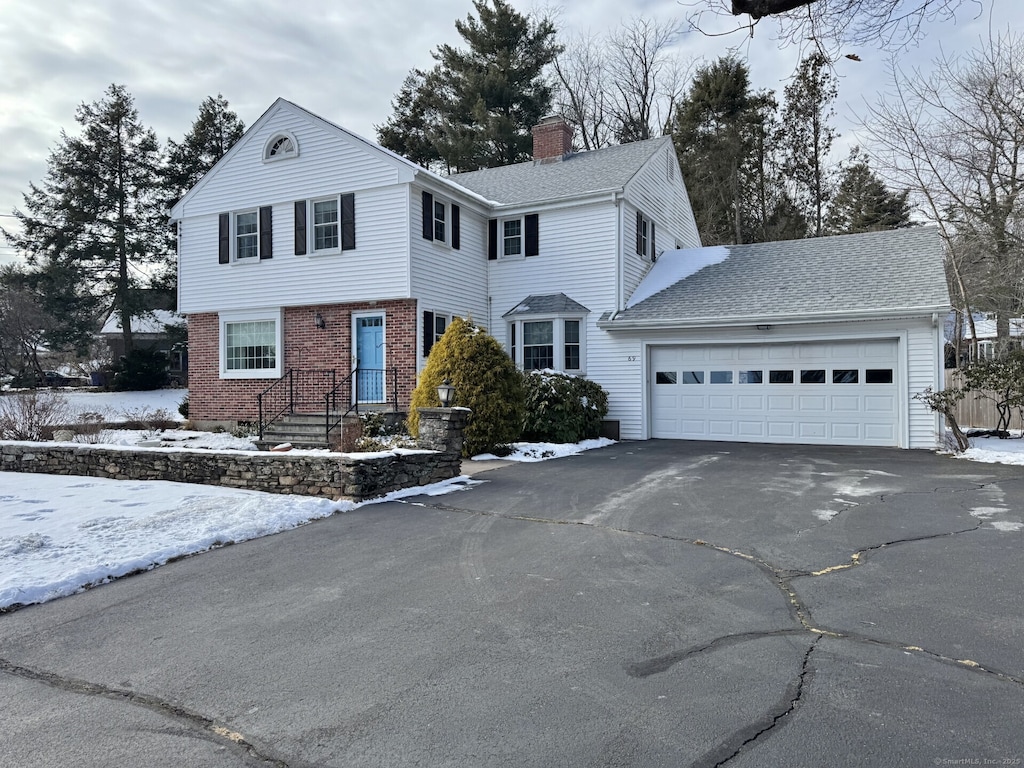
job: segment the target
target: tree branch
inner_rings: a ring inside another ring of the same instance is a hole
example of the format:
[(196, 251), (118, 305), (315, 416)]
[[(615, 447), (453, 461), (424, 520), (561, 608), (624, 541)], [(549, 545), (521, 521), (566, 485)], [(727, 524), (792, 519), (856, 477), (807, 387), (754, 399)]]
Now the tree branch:
[(732, 0), (732, 8), (731, 13), (735, 16), (747, 14), (754, 20), (758, 20), (766, 16), (784, 13), (816, 2), (819, 0)]

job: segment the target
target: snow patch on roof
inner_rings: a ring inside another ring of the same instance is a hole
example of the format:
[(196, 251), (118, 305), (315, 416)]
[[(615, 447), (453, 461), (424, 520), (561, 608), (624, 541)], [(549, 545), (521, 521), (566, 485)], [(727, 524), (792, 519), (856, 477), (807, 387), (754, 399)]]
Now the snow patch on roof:
[(721, 263), (729, 257), (729, 248), (725, 246), (714, 246), (696, 249), (666, 250), (643, 279), (626, 304), (627, 309), (633, 307), (646, 299), (709, 266)]

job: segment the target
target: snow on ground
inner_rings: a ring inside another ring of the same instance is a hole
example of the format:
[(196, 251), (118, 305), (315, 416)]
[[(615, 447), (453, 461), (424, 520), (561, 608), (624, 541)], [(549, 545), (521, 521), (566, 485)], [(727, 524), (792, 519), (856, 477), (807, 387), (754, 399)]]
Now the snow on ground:
[(162, 389), (144, 392), (123, 392), (83, 391), (66, 388), (52, 391), (64, 398), (75, 415), (83, 413), (99, 413), (106, 421), (121, 421), (150, 417), (157, 411), (166, 411), (165, 419), (177, 421), (186, 420), (178, 411), (179, 405), (188, 394), (188, 389)]
[(998, 463), (1024, 466), (1024, 439), (1017, 438), (1005, 439), (990, 437), (975, 437), (970, 439), (971, 448), (961, 454), (957, 454), (957, 458), (986, 463)]
[[(161, 481), (120, 481), (86, 477), (12, 473), (0, 473), (0, 610), (14, 605), (38, 603), (68, 595), (140, 570), (149, 570), (171, 559), (275, 533), (358, 507), (358, 503)], [(420, 488), (406, 489), (363, 504), (378, 503), (421, 493), (437, 495), (463, 489), (480, 482), (463, 477)]]
[(475, 461), (486, 461), (498, 459), (521, 462), (534, 462), (578, 454), (584, 451), (603, 447), (614, 444), (615, 441), (605, 438), (600, 438), (591, 440), (584, 440), (577, 444), (533, 443), (515, 443), (511, 455), (500, 457), (493, 454), (481, 454), (471, 458)]

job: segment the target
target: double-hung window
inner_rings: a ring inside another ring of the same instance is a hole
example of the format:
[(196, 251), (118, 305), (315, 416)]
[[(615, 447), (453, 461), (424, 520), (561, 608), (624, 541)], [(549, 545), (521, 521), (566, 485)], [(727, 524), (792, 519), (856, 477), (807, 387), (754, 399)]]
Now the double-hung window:
[(522, 219), (511, 219), (502, 221), (503, 240), (502, 241), (502, 256), (517, 256), (522, 255), (523, 251), (522, 244)]
[(273, 209), (271, 205), (261, 207), (220, 214), (218, 218), (218, 263), (225, 264), (270, 259), (273, 255)]
[(652, 262), (656, 260), (655, 222), (638, 210), (636, 216), (636, 251), (637, 255), (651, 259)]
[(259, 243), (258, 212), (254, 210), (235, 214), (235, 253), (236, 259), (259, 258)]
[(338, 253), (356, 248), (355, 212), (355, 195), (350, 193), (299, 201), (294, 202), (294, 255), (317, 255)]
[(313, 202), (313, 252), (330, 251), (338, 250), (339, 244), (339, 230), (340, 218), (338, 197)]
[(461, 209), (459, 205), (434, 196), (431, 192), (421, 191), (422, 208), (422, 239), (449, 246), (454, 250), (460, 250), (460, 227)]

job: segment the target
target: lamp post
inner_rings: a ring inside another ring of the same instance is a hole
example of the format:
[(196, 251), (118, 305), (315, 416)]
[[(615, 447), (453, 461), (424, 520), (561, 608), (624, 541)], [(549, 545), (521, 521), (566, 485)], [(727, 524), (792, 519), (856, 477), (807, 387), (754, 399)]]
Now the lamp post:
[(441, 407), (444, 408), (449, 408), (454, 400), (454, 396), (455, 388), (448, 379), (445, 379), (442, 384), (438, 385), (437, 391)]

